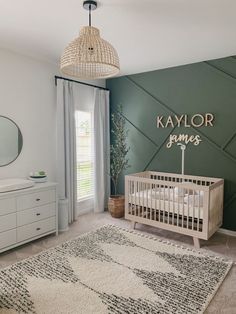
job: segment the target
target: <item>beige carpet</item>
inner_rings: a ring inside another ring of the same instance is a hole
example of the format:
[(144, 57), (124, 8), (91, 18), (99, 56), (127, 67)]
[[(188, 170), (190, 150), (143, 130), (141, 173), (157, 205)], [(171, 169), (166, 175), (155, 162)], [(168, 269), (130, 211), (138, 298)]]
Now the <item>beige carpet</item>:
[(211, 255), (203, 251), (198, 251), (178, 246), (169, 242), (153, 237), (112, 226), (105, 226), (93, 232), (88, 233), (54, 248), (45, 251), (33, 257), (10, 266), (0, 271), (0, 313), (77, 313), (82, 314), (117, 313), (130, 313), (134, 314), (143, 313), (177, 313), (181, 314), (202, 313), (212, 298), (231, 267), (231, 262), (218, 256)]

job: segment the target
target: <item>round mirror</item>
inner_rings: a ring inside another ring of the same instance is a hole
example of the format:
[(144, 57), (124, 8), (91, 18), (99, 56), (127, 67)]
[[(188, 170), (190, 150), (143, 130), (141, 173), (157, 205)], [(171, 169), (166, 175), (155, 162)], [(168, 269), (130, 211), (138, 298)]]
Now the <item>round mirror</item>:
[(19, 128), (16, 124), (15, 122), (8, 118), (3, 116), (0, 116), (0, 167), (5, 166), (13, 162), (19, 155), (22, 149), (23, 143), (22, 133), (21, 132)]

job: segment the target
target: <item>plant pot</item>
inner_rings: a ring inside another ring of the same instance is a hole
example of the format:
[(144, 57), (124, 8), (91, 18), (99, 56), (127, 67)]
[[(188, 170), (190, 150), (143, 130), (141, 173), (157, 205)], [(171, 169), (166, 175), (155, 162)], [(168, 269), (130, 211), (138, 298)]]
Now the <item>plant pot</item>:
[(122, 195), (111, 195), (109, 198), (108, 205), (108, 209), (112, 217), (116, 218), (120, 218), (124, 216), (125, 201), (125, 197)]

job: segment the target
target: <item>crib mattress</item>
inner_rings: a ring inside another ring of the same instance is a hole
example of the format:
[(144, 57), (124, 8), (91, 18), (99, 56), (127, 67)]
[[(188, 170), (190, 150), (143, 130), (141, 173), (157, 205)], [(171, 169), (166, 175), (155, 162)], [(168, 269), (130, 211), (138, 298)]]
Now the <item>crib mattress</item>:
[(147, 191), (143, 191), (140, 193), (134, 193), (129, 195), (129, 203), (135, 205), (143, 207), (146, 207), (158, 210), (167, 212), (178, 215), (195, 218), (198, 219), (203, 219), (203, 206), (200, 206), (200, 204), (195, 205), (191, 204), (184, 203), (184, 196), (176, 196), (172, 199), (159, 199), (151, 197), (151, 194)]

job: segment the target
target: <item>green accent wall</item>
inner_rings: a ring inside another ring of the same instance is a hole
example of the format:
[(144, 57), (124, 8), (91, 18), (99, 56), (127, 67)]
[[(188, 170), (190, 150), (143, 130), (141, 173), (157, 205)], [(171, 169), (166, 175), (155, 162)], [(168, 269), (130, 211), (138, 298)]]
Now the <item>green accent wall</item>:
[[(116, 78), (107, 80), (107, 86), (111, 92), (111, 112), (115, 111), (119, 104), (123, 104), (123, 112), (129, 132), (128, 143), (130, 147), (129, 158), (131, 167), (121, 176), (118, 189), (120, 194), (124, 192), (124, 174), (132, 173), (148, 170), (181, 173), (181, 152), (179, 147), (175, 144), (169, 149), (165, 147), (170, 134), (199, 134), (203, 140), (198, 147), (188, 143), (186, 151), (185, 174), (225, 178), (225, 183), (223, 228), (236, 231), (236, 57), (229, 57), (220, 59), (160, 70)], [(203, 113), (211, 112), (215, 115), (214, 127), (188, 128), (156, 128), (156, 119), (158, 115), (188, 114)]]

